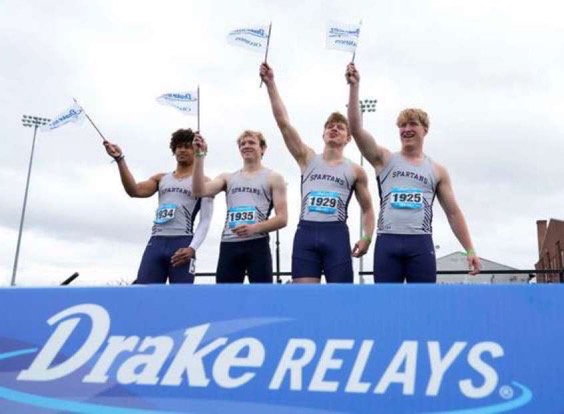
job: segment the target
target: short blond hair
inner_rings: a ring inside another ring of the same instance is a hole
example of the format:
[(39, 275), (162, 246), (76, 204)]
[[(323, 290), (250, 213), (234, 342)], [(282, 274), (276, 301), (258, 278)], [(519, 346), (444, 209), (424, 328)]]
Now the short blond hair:
[(324, 125), (324, 129), (326, 129), (329, 124), (334, 123), (341, 123), (345, 125), (347, 129), (347, 134), (350, 135), (350, 130), (348, 121), (346, 117), (342, 114), (338, 112), (334, 112), (329, 115)]
[(399, 113), (396, 124), (398, 127), (402, 124), (406, 123), (410, 120), (416, 120), (420, 122), (424, 128), (428, 131), (430, 124), (429, 117), (427, 113), (421, 109), (417, 108), (406, 108)]
[(237, 139), (237, 145), (240, 146), (240, 143), (243, 138), (249, 136), (256, 138), (259, 140), (259, 144), (262, 149), (264, 150), (268, 147), (267, 146), (266, 140), (261, 132), (257, 131), (249, 130), (245, 130)]

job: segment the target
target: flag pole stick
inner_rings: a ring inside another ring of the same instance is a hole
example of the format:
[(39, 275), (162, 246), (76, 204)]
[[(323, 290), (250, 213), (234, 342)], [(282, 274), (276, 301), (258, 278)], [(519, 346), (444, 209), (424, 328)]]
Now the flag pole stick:
[[(81, 107), (81, 108), (84, 112), (85, 115), (88, 120), (98, 133), (103, 140), (103, 141), (107, 141), (103, 134), (101, 132), (86, 112), (82, 106)], [(78, 105), (80, 106), (80, 105), (76, 99), (74, 98), (73, 97), (74, 102)]]
[[(356, 54), (356, 47), (355, 50), (353, 53), (352, 60), (351, 62), (354, 63)], [(359, 40), (360, 38), (360, 28), (362, 24), (362, 18), (359, 23)]]
[[(270, 38), (272, 25), (272, 22), (270, 22), (268, 32), (267, 42), (265, 54), (264, 61), (264, 63), (267, 63), (267, 59), (268, 55)], [(259, 87), (260, 88), (261, 88), (263, 83), (262, 78)]]
[(200, 129), (200, 87), (198, 84), (197, 93), (197, 130), (199, 133)]

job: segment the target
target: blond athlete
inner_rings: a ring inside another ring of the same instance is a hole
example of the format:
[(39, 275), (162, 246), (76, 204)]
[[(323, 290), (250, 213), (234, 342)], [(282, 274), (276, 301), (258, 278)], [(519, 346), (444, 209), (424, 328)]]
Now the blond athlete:
[[(194, 194), (203, 197), (212, 197), (222, 191), (226, 192), (227, 213), (222, 238), (216, 276), (217, 283), (243, 283), (246, 271), (251, 283), (273, 283), (272, 260), (269, 242), (269, 233), (287, 226), (286, 186), (283, 177), (279, 174), (263, 166), (262, 159), (267, 147), (265, 139), (260, 132), (246, 130), (238, 139), (237, 143), (243, 163), (243, 168), (233, 173), (224, 173), (206, 183), (204, 176), (204, 162), (208, 146), (203, 136), (196, 134), (193, 144), (196, 157), (193, 184)], [(274, 217), (269, 218), (272, 208), (276, 213)]]
[(423, 147), (429, 128), (429, 119), (427, 114), (419, 109), (404, 109), (399, 115), (397, 121), (401, 143), (400, 151), (394, 153), (376, 143), (371, 134), (363, 128), (359, 105), (359, 92), (360, 74), (352, 62), (346, 69), (346, 79), (350, 87), (348, 113), (352, 134), (362, 154), (374, 168), (377, 176), (380, 204), (376, 244), (374, 254), (374, 276), (375, 282), (401, 283), (405, 281), (419, 283), (436, 283), (436, 262), (432, 237), (432, 207), (436, 195), (447, 216), (451, 229), (466, 251), (470, 274), (475, 275), (480, 271), (480, 260), (476, 254), (464, 216), (455, 198), (449, 175), (445, 167), (435, 162), (424, 153)]
[[(289, 151), (299, 165), (302, 175), (301, 185), (302, 201), (300, 219), (294, 240), (292, 256), (292, 275), (294, 283), (319, 283), (323, 272), (328, 283), (353, 283), (352, 257), (360, 257), (367, 252), (375, 225), (371, 197), (368, 190), (367, 176), (363, 168), (344, 157), (343, 152), (345, 147), (351, 139), (348, 123), (345, 117), (338, 113), (331, 114), (324, 125), (323, 134), (324, 147), (322, 154), (316, 154), (312, 148), (305, 144), (300, 135), (290, 121), (287, 111), (276, 86), (273, 70), (265, 62), (260, 69), (260, 77), (266, 85), (274, 117)], [(348, 206), (353, 193), (360, 205), (365, 236), (351, 247), (349, 231), (346, 222), (348, 215)]]

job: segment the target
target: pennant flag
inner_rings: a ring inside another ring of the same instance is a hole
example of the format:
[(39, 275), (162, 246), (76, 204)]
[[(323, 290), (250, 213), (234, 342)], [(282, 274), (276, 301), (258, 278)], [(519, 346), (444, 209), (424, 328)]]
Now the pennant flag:
[(49, 124), (45, 125), (40, 128), (43, 131), (49, 131), (53, 130), (70, 122), (77, 123), (82, 122), (85, 116), (85, 113), (82, 107), (76, 103), (75, 103), (67, 109), (56, 116)]
[(345, 24), (332, 21), (327, 24), (326, 41), (326, 48), (340, 50), (355, 53), (359, 38), (360, 30), (360, 24)]
[(159, 102), (164, 105), (169, 105), (177, 109), (183, 113), (187, 115), (198, 115), (198, 107), (199, 95), (197, 91), (188, 91), (190, 92), (168, 93), (164, 94), (155, 99)]
[(228, 43), (260, 53), (265, 53), (267, 46), (269, 35), (269, 26), (252, 26), (254, 27), (232, 30), (227, 36)]

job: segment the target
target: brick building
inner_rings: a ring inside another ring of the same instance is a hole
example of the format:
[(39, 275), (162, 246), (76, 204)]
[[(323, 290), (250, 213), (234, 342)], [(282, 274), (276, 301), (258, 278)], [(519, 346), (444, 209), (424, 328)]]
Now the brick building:
[[(537, 227), (539, 259), (535, 266), (535, 270), (548, 269), (560, 270), (564, 269), (564, 221), (551, 218), (547, 225), (547, 220), (537, 220)], [(556, 273), (537, 274), (537, 283), (564, 283), (564, 274), (561, 272), (554, 272)]]

